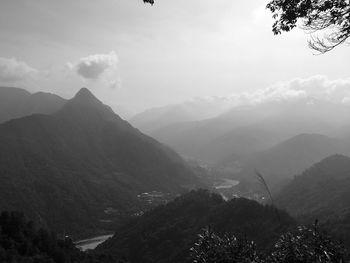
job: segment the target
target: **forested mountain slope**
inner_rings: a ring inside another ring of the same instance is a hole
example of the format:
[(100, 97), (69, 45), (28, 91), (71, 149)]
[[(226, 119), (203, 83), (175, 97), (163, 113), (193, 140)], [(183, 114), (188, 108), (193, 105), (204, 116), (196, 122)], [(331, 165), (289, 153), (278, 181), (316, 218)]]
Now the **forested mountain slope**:
[(333, 155), (316, 164), (298, 176), (288, 185), (281, 192), (276, 198), (276, 202), (278, 206), (286, 210), (306, 223), (310, 223), (317, 220), (328, 229), (331, 233), (343, 239), (348, 247), (350, 247), (350, 158), (342, 155)]
[(185, 188), (195, 186), (199, 182), (190, 168), (175, 152), (135, 129), (98, 100), (86, 89), (82, 89), (57, 112), (52, 115), (34, 115), (20, 119), (12, 120), (0, 125), (0, 204), (0, 210), (14, 210), (23, 211), (32, 218), (47, 224), (55, 230), (70, 233), (89, 231), (99, 228), (101, 222), (109, 222), (111, 215), (104, 213), (105, 209), (111, 208), (115, 215), (126, 212), (131, 212), (138, 209), (137, 193), (155, 190), (176, 193)]

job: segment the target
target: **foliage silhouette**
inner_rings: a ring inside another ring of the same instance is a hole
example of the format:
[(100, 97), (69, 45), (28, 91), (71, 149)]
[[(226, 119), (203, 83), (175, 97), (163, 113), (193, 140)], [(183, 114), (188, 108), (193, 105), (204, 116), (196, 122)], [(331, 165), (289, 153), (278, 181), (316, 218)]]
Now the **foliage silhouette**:
[(349, 260), (347, 252), (343, 246), (337, 242), (333, 241), (328, 235), (320, 230), (316, 223), (312, 228), (301, 226), (295, 231), (283, 234), (275, 244), (273, 250), (269, 253), (264, 255), (258, 253), (254, 242), (250, 242), (233, 236), (225, 235), (221, 237), (216, 234), (209, 229), (206, 229), (199, 235), (198, 240), (191, 249), (192, 263), (249, 263), (253, 262), (258, 263), (327, 263), (347, 262)]
[(191, 248), (193, 263), (215, 263), (250, 262), (258, 262), (259, 260), (256, 249), (255, 243), (240, 239), (234, 236), (230, 235), (224, 235), (222, 238), (215, 233), (209, 228), (206, 228), (199, 236), (198, 242)]
[[(273, 32), (280, 35), (283, 31), (288, 32), (297, 26), (298, 21), (301, 21), (303, 29), (311, 33), (311, 38), (309, 41), (309, 46), (313, 49), (321, 53), (325, 53), (346, 42), (350, 35), (350, 2), (347, 0), (336, 0), (338, 1), (328, 0), (323, 1), (317, 0), (292, 0), (273, 0), (268, 3), (267, 7), (273, 14), (275, 21), (273, 25)], [(319, 32), (325, 33), (324, 37), (315, 36), (313, 33)]]
[[(325, 36), (321, 37), (311, 34), (311, 38), (309, 41), (309, 47), (321, 53), (325, 53), (346, 42), (350, 35), (350, 2), (347, 0), (336, 0), (338, 1), (328, 0), (323, 1), (317, 0), (292, 0), (272, 0), (267, 4), (267, 8), (273, 13), (273, 17), (275, 21), (273, 25), (273, 30), (274, 34), (280, 34), (284, 31), (286, 32), (290, 31), (297, 26), (298, 21), (302, 21), (302, 27), (310, 33), (314, 33), (318, 31), (323, 31)], [(142, 0), (146, 3), (154, 4), (154, 0)]]

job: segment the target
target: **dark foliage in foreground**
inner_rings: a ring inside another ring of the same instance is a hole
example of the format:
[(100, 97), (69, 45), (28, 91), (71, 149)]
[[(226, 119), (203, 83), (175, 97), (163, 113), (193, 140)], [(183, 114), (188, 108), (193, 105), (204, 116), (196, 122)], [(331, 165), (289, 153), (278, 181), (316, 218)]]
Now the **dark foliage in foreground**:
[[(276, 229), (264, 223), (264, 220), (271, 220), (263, 210), (269, 208), (259, 205), (255, 206), (253, 201), (241, 199), (232, 209), (247, 213), (247, 209), (251, 210), (244, 219), (254, 230), (253, 215), (260, 226), (260, 230), (255, 229), (255, 241), (251, 241), (251, 234), (243, 235), (234, 230), (240, 228), (246, 231), (250, 228), (235, 218), (226, 225), (227, 234), (214, 222), (215, 216), (210, 219), (213, 227), (204, 229), (196, 243), (197, 228), (186, 227), (187, 220), (202, 209), (224, 204), (220, 196), (210, 194), (205, 191), (196, 191), (176, 200), (173, 205), (184, 208), (181, 201), (198, 199), (196, 203), (189, 206), (194, 210), (186, 210), (171, 221), (168, 216), (173, 216), (170, 210), (165, 209), (167, 205), (145, 215), (146, 223), (136, 220), (130, 223), (134, 228), (129, 226), (126, 231), (134, 241), (128, 240), (125, 233), (118, 234), (117, 239), (94, 251), (85, 253), (76, 248), (71, 239), (67, 238), (63, 240), (58, 239), (55, 233), (42, 229), (36, 228), (33, 222), (26, 219), (22, 213), (16, 212), (1, 212), (0, 217), (0, 262), (9, 263), (73, 263), (110, 263), (145, 262), (182, 262), (205, 263), (268, 263), (302, 263), (313, 262), (317, 263), (348, 262), (349, 258), (346, 250), (340, 243), (336, 242), (316, 226), (310, 227), (298, 227), (294, 232), (288, 231), (285, 227), (278, 230), (286, 229), (275, 238)], [(152, 222), (156, 218), (146, 217), (158, 210), (162, 211), (169, 221), (169, 225), (159, 224), (160, 220)], [(262, 236), (272, 241), (271, 249), (258, 249), (264, 245), (261, 241)], [(122, 254), (123, 250), (116, 247), (125, 244), (124, 253), (128, 248), (130, 261), (126, 260)], [(205, 222), (211, 222), (206, 217), (204, 221), (192, 218), (192, 223)], [(282, 215), (281, 222), (288, 223), (287, 215)], [(214, 209), (218, 217), (223, 216), (220, 210)], [(249, 208), (243, 201), (251, 202)], [(260, 216), (254, 215), (254, 211), (259, 212)], [(192, 215), (189, 217), (183, 216), (188, 213)], [(237, 228), (228, 228), (231, 224)], [(119, 249), (115, 257), (115, 249)], [(274, 225), (279, 224), (272, 220)], [(142, 232), (135, 231), (141, 228)], [(214, 214), (208, 213), (209, 217)], [(144, 228), (146, 226), (151, 229)]]
[[(346, 0), (339, 0), (335, 1), (331, 0), (320, 1), (300, 0), (288, 1), (290, 0), (272, 0), (266, 7), (272, 11), (274, 20), (273, 31), (275, 34), (279, 34), (284, 31), (288, 32), (297, 26), (297, 22), (301, 19), (304, 29), (305, 29), (311, 32), (322, 31), (326, 34), (324, 38), (313, 37), (309, 43), (310, 47), (322, 53), (328, 52), (339, 45), (345, 42), (350, 37), (350, 3)], [(327, 32), (323, 31), (326, 29), (332, 29)]]
[(216, 234), (208, 228), (199, 235), (199, 239), (191, 249), (192, 253), (192, 259), (194, 263), (207, 263), (214, 262), (218, 263), (247, 262), (257, 262), (260, 260), (257, 254), (256, 247), (255, 243), (245, 240), (237, 238), (231, 235), (225, 235), (221, 237)]
[[(301, 0), (272, 0), (267, 4), (267, 8), (272, 12), (275, 21), (272, 28), (274, 34), (280, 34), (283, 32), (288, 32), (297, 26), (298, 21), (302, 21), (302, 28), (312, 33), (319, 31), (324, 35), (323, 37), (311, 36), (309, 43), (309, 47), (321, 53), (325, 53), (346, 42), (350, 36), (350, 4), (348, 0), (325, 0), (321, 1)], [(144, 3), (154, 4), (154, 0), (143, 0)]]
[(346, 251), (343, 246), (331, 239), (328, 235), (324, 233), (316, 226), (311, 228), (299, 227), (297, 231), (284, 233), (275, 244), (272, 252), (267, 255), (258, 254), (255, 243), (228, 235), (221, 237), (210, 230), (206, 229), (199, 235), (199, 239), (191, 249), (192, 253), (192, 259), (194, 263), (249, 263), (253, 262), (258, 263), (305, 263), (312, 262), (317, 263), (346, 262), (348, 256)]

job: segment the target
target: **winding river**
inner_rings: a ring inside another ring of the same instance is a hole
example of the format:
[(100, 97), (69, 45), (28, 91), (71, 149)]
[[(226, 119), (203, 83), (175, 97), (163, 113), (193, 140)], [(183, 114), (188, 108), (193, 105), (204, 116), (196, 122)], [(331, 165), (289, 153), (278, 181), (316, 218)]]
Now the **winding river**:
[(108, 234), (110, 235), (105, 235), (97, 236), (92, 238), (81, 240), (75, 242), (76, 247), (83, 251), (85, 251), (89, 249), (95, 249), (98, 245), (102, 243), (114, 235), (112, 234)]
[(221, 189), (229, 189), (239, 184), (240, 183), (239, 181), (225, 178), (226, 179), (222, 179), (223, 182), (219, 182), (221, 183), (215, 185), (214, 188), (218, 190)]
[[(113, 236), (113, 234), (108, 234), (110, 235), (102, 235), (94, 237), (87, 239), (76, 241), (75, 244), (80, 250), (85, 251), (91, 249), (95, 249), (97, 246)], [(239, 181), (225, 178), (219, 183), (215, 184), (214, 188), (218, 190), (223, 189), (228, 189), (233, 187), (239, 184)]]

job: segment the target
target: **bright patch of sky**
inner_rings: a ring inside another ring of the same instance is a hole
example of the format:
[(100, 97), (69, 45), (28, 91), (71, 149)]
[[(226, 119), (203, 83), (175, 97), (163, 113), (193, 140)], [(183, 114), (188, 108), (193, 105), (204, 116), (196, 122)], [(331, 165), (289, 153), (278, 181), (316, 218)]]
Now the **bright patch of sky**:
[(33, 92), (39, 90), (53, 92), (67, 98), (71, 97), (82, 86), (88, 87), (103, 101), (115, 108), (119, 105), (135, 112), (151, 107), (181, 102), (195, 97), (232, 96), (232, 94), (251, 93), (273, 86), (282, 81), (288, 82), (294, 79), (308, 79), (321, 75), (330, 80), (348, 80), (350, 76), (350, 46), (344, 45), (327, 54), (316, 56), (307, 46), (307, 35), (300, 29), (275, 37), (271, 31), (272, 22), (271, 15), (265, 8), (267, 1), (259, 0), (234, 1), (230, 0), (159, 0), (152, 6), (143, 4), (142, 0), (63, 0), (59, 1), (53, 0), (1, 0), (0, 8), (0, 85), (23, 87)]

